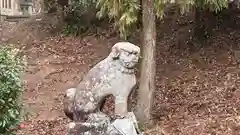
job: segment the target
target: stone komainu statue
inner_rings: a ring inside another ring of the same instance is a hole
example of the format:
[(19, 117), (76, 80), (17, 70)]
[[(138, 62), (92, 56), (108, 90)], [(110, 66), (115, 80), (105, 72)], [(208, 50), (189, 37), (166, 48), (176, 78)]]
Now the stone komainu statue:
[(128, 114), (127, 105), (128, 97), (132, 89), (136, 84), (136, 78), (134, 72), (134, 67), (138, 62), (140, 54), (140, 48), (132, 43), (126, 42), (117, 42), (112, 48), (111, 52), (108, 57), (101, 61), (92, 68), (86, 75), (80, 83), (76, 88), (72, 88), (67, 90), (64, 100), (64, 111), (66, 115), (72, 120), (77, 121), (85, 121), (88, 117), (89, 114), (94, 113), (100, 111), (103, 102), (106, 96), (111, 95), (115, 96), (115, 114), (118, 116), (124, 116)]

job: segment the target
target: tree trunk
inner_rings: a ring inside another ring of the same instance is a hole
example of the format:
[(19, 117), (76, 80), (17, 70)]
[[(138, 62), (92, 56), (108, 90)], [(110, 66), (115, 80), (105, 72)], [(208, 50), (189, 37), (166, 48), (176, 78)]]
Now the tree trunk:
[(151, 114), (153, 102), (155, 87), (156, 64), (155, 58), (156, 52), (155, 54), (156, 48), (156, 24), (155, 19), (154, 4), (154, 0), (142, 0), (142, 13), (143, 31), (143, 35), (142, 54), (143, 58), (141, 62), (141, 69), (140, 84), (138, 94), (138, 99), (136, 111), (136, 115), (140, 123), (145, 124), (147, 124), (152, 123), (151, 118)]

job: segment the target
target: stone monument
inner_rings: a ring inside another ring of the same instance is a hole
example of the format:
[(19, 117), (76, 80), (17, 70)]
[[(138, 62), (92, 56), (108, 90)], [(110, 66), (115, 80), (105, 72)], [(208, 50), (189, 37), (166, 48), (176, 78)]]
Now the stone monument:
[(111, 52), (108, 57), (101, 61), (92, 68), (86, 75), (76, 88), (72, 88), (67, 90), (64, 98), (64, 111), (67, 117), (74, 121), (68, 125), (69, 131), (69, 135), (123, 135), (116, 131), (110, 126), (112, 122), (108, 116), (100, 111), (104, 100), (106, 96), (111, 95), (115, 96), (115, 112), (116, 118), (121, 118), (123, 119), (129, 117), (129, 114), (127, 109), (128, 101), (128, 97), (133, 88), (136, 84), (136, 78), (134, 70), (135, 66), (138, 62), (140, 54), (140, 48), (132, 43), (126, 42), (117, 42), (112, 48)]

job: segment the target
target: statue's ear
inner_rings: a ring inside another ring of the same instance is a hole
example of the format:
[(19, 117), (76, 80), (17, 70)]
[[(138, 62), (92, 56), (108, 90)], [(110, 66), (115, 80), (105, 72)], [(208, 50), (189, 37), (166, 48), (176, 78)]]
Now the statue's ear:
[(113, 46), (112, 49), (111, 55), (113, 59), (117, 59), (119, 56), (120, 55), (120, 51), (118, 47), (117, 46)]

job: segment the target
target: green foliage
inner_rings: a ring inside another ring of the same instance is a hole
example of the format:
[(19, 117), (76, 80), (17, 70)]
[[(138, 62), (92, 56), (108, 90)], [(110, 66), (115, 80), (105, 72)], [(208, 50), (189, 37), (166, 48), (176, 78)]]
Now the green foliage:
[[(114, 20), (115, 23), (118, 29), (119, 29), (120, 35), (122, 38), (126, 39), (127, 37), (130, 33), (132, 26), (138, 22), (138, 16), (140, 13), (141, 9), (140, 0), (113, 0), (115, 1), (109, 0), (98, 0), (97, 3), (97, 9), (98, 7), (100, 9), (96, 16), (101, 17), (108, 15), (109, 18)], [(207, 8), (213, 11), (219, 11), (227, 7), (227, 0), (183, 0), (179, 1), (175, 0), (154, 0), (155, 4), (154, 5), (157, 17), (161, 20), (164, 16), (164, 12), (165, 8), (171, 5), (178, 5), (182, 14), (188, 11), (195, 6), (198, 7)]]
[(138, 14), (139, 14), (141, 10), (140, 0), (98, 0), (96, 7), (100, 9), (98, 13), (97, 12), (97, 17), (101, 18), (107, 15), (109, 18), (114, 20), (115, 24), (119, 30), (120, 34), (120, 37), (126, 39), (129, 34), (131, 29), (133, 25), (137, 23), (138, 19)]
[(9, 129), (16, 125), (20, 120), (20, 114), (22, 106), (20, 102), (20, 99), (22, 91), (22, 87), (20, 78), (20, 74), (23, 70), (24, 65), (23, 60), (16, 54), (18, 54), (18, 50), (16, 49), (12, 49), (12, 47), (0, 47), (0, 134), (8, 135), (12, 134)]
[[(69, 8), (70, 14), (66, 16), (71, 16), (73, 21), (67, 25), (68, 26), (64, 29), (70, 33), (71, 33), (77, 30), (82, 27), (82, 24), (84, 24), (84, 18), (80, 18), (83, 13), (89, 12), (89, 7), (97, 6), (96, 7), (98, 11), (96, 15), (99, 18), (109, 17), (114, 23), (116, 27), (119, 31), (120, 35), (121, 38), (125, 39), (129, 36), (135, 25), (139, 20), (139, 14), (141, 14), (141, 0), (74, 0), (73, 5)], [(210, 9), (208, 10), (217, 12), (220, 11), (225, 8), (227, 8), (228, 2), (228, 0), (155, 0), (155, 5), (154, 5), (157, 17), (160, 19), (162, 19), (164, 15), (164, 9), (171, 5), (176, 5), (179, 7), (180, 11), (182, 14), (188, 11), (192, 8), (196, 7), (200, 7), (204, 9)]]
[(184, 13), (188, 11), (193, 7), (199, 7), (205, 9), (210, 9), (208, 10), (218, 12), (228, 7), (228, 0), (179, 0), (181, 1), (173, 0), (155, 0), (155, 7), (157, 16), (162, 19), (162, 18), (164, 15), (164, 8), (171, 4), (179, 5), (178, 6), (180, 9), (181, 14), (182, 13)]
[(43, 0), (44, 10), (48, 12), (56, 11), (57, 7), (57, 3), (56, 0)]
[(96, 7), (95, 9), (96, 0), (72, 0), (73, 3), (66, 8), (64, 12), (65, 12), (65, 19), (66, 24), (63, 30), (63, 33), (67, 35), (68, 35), (72, 34), (77, 35), (80, 33), (84, 32), (89, 28), (87, 27), (91, 27), (91, 21), (97, 19), (95, 15), (96, 15)]
[(179, 1), (171, 0), (155, 0), (155, 5), (154, 5), (156, 12), (157, 17), (161, 19), (164, 17), (164, 12), (165, 8), (166, 8), (171, 5), (178, 5), (180, 9), (180, 11), (183, 15), (183, 13), (188, 11), (191, 7), (193, 4), (194, 6), (194, 1), (190, 0), (183, 0)]
[(195, 0), (195, 3), (194, 3), (196, 7), (199, 7), (205, 9), (209, 9), (211, 11), (218, 12), (222, 10), (223, 10), (223, 9), (228, 7), (228, 0)]

